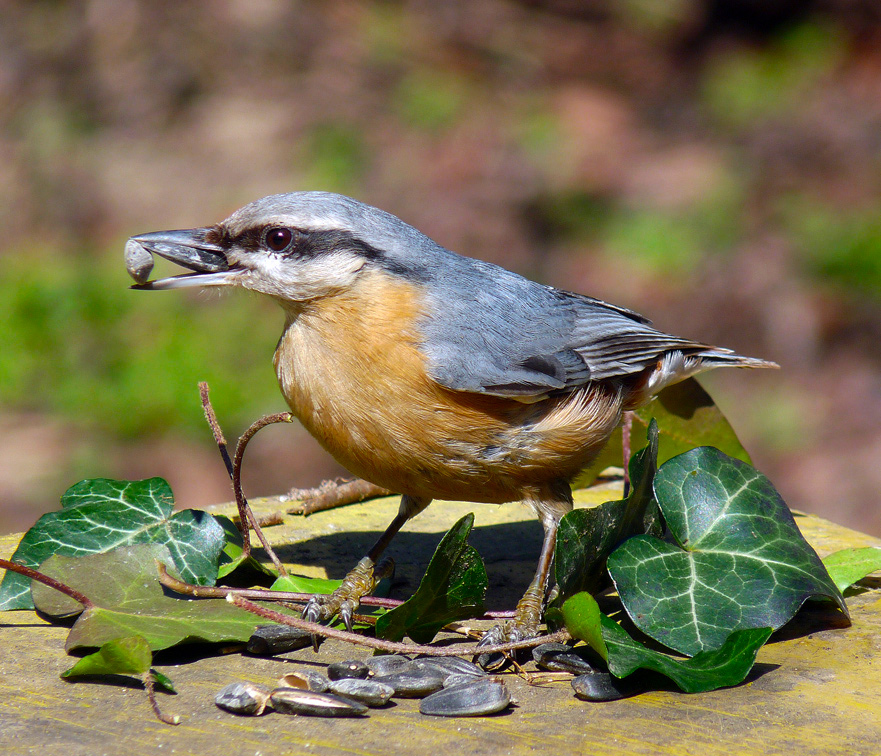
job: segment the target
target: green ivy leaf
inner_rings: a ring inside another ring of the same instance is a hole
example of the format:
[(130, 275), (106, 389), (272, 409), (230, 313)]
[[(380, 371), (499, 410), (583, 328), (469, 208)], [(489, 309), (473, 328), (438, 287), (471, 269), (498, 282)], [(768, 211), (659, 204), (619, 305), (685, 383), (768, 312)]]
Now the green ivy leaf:
[(881, 548), (874, 547), (844, 549), (833, 553), (822, 560), (832, 579), (840, 591), (844, 590), (873, 572), (881, 570)]
[(582, 591), (594, 593), (603, 588), (608, 579), (605, 569), (605, 560), (620, 544), (633, 535), (645, 533), (660, 535), (663, 531), (659, 509), (654, 501), (653, 485), (658, 449), (658, 430), (656, 422), (652, 419), (647, 434), (649, 445), (631, 457), (630, 464), (631, 492), (626, 499), (608, 502), (596, 507), (576, 509), (564, 515), (560, 522), (556, 540), (555, 563), (555, 575), (562, 601)]
[(314, 578), (298, 575), (292, 575), (290, 574), (276, 579), (270, 588), (271, 590), (298, 593), (323, 594), (330, 594), (342, 584), (343, 580), (335, 580), (323, 578)]
[(659, 469), (654, 482), (655, 496), (676, 545), (647, 536), (636, 536), (623, 544), (606, 562), (625, 609), (639, 629), (668, 647), (688, 655), (720, 647), (732, 631), (748, 628), (777, 628), (788, 622), (809, 597), (830, 597), (847, 614), (843, 598), (816, 553), (801, 535), (789, 510), (769, 480), (753, 468), (710, 447), (700, 447), (668, 461)]
[(576, 594), (564, 601), (561, 608), (562, 617), (566, 628), (572, 637), (585, 642), (607, 662), (610, 654), (603, 638), (602, 614), (596, 601), (587, 591)]
[(217, 573), (217, 579), (223, 579), (241, 567), (248, 567), (274, 579), (278, 576), (273, 568), (260, 562), (252, 556), (244, 558), (243, 543), (241, 533), (233, 521), (229, 517), (218, 515), (214, 517), (223, 529), (225, 534), (225, 543), (220, 555)]
[(376, 625), (376, 636), (387, 640), (400, 641), (407, 635), (418, 643), (429, 643), (441, 627), (451, 622), (476, 616), (483, 611), (483, 601), (488, 583), (485, 567), (478, 553), (466, 542), (473, 525), (474, 514), (468, 514), (458, 521), (444, 536), (431, 559), (419, 587), (411, 598), (378, 618)]
[(155, 684), (172, 693), (177, 693), (173, 681), (166, 675), (152, 668), (149, 673), (152, 677)]
[(261, 620), (221, 599), (194, 599), (169, 595), (159, 582), (156, 562), (170, 564), (170, 552), (164, 544), (140, 544), (116, 549), (110, 552), (76, 558), (55, 555), (42, 565), (41, 571), (88, 596), (95, 605), (83, 611), (83, 607), (65, 595), (35, 581), (32, 591), (34, 602), (39, 611), (54, 617), (66, 617), (80, 614), (68, 636), (65, 648), (69, 651), (80, 648), (99, 647), (110, 641), (134, 635), (141, 635), (154, 651), (187, 642), (246, 642)]
[(661, 673), (674, 681), (682, 691), (690, 693), (703, 692), (736, 685), (743, 681), (754, 664), (758, 651), (772, 633), (771, 628), (757, 628), (734, 631), (717, 650), (700, 652), (691, 658), (677, 658), (649, 648), (635, 640), (616, 622), (600, 612), (595, 600), (588, 593), (580, 593), (565, 602), (562, 609), (567, 628), (574, 637), (586, 642), (606, 660), (611, 673), (618, 677), (625, 677), (640, 669), (648, 669)]
[(84, 657), (62, 674), (62, 678), (99, 675), (131, 675), (140, 676), (149, 671), (152, 661), (152, 651), (146, 639), (138, 635), (114, 639), (103, 644), (98, 651)]
[[(61, 510), (43, 515), (24, 536), (12, 559), (34, 569), (54, 554), (72, 557), (106, 552), (121, 546), (142, 543), (161, 543), (169, 548), (172, 563), (186, 582), (212, 586), (216, 580), (219, 556), (225, 541), (224, 530), (213, 516), (203, 511), (189, 509), (173, 513), (173, 495), (166, 481), (159, 477), (141, 481), (119, 481), (107, 479), (84, 480), (71, 487), (61, 499)], [(29, 594), (31, 579), (8, 571), (0, 584), (0, 610), (34, 608)]]
[[(659, 430), (658, 465), (695, 447), (702, 446), (712, 446), (735, 458), (750, 463), (749, 455), (741, 444), (730, 424), (709, 395), (696, 379), (690, 378), (662, 390), (652, 402), (634, 412), (634, 420), (631, 430), (631, 449), (639, 445), (644, 431), (655, 419)], [(597, 459), (577, 477), (573, 484), (573, 488), (586, 487), (608, 466), (622, 466), (622, 430), (618, 429)]]

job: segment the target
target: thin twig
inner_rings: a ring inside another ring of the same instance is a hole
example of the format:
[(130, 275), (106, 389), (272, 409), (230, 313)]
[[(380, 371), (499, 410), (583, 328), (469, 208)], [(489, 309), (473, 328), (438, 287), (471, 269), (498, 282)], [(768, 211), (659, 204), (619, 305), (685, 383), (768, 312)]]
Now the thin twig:
[(270, 621), (299, 628), (324, 637), (336, 639), (390, 653), (411, 654), (427, 654), (435, 656), (470, 656), (476, 654), (503, 653), (523, 648), (528, 648), (551, 642), (564, 642), (571, 639), (570, 634), (565, 630), (536, 638), (492, 646), (476, 646), (472, 644), (456, 644), (444, 647), (394, 642), (355, 634), (322, 625), (265, 608), (234, 594), (229, 594), (226, 600), (236, 606)]
[(313, 513), (367, 500), (374, 498), (393, 495), (392, 491), (362, 479), (358, 479), (350, 481), (324, 481), (318, 488), (306, 489), (293, 489), (287, 494), (292, 498), (301, 500), (299, 504), (288, 509), (286, 513), (307, 516)]
[(258, 431), (271, 424), (284, 422), (289, 423), (293, 421), (293, 415), (289, 412), (264, 416), (252, 424), (239, 439), (236, 448), (233, 463), (233, 472), (232, 481), (237, 504), (239, 508), (239, 516), (243, 524), (246, 522), (250, 523), (250, 528), (254, 531), (277, 570), (280, 576), (288, 576), (286, 570), (265, 537), (259, 524), (244, 496), (241, 484), (241, 476), (242, 462), (245, 450), (249, 442)]
[[(202, 586), (191, 584), (176, 578), (169, 574), (165, 565), (157, 560), (156, 564), (159, 574), (159, 580), (162, 585), (178, 593), (201, 598), (225, 598), (230, 595), (235, 595), (252, 600), (286, 602), (308, 602), (314, 594), (261, 589), (244, 589), (219, 586)], [(391, 609), (401, 605), (403, 601), (394, 599), (371, 596), (365, 596), (360, 599), (360, 603), (366, 606), (375, 606)], [(514, 611), (495, 611), (486, 613), (474, 619), (480, 620), (511, 619), (514, 615)]]
[(95, 604), (86, 596), (80, 592), (70, 587), (51, 577), (26, 566), (15, 562), (4, 559), (0, 559), (0, 568), (15, 572), (42, 583), (68, 596), (82, 605), (84, 609), (94, 608)]
[(176, 725), (180, 724), (180, 717), (176, 715), (172, 716), (164, 714), (160, 710), (155, 693), (155, 682), (151, 671), (147, 671), (142, 678), (143, 683), (154, 714), (162, 722), (171, 725)]
[(210, 401), (208, 384), (200, 381), (199, 386), (201, 400), (206, 419), (211, 429), (233, 485), (233, 489), (239, 514), (238, 528), (243, 540), (242, 556), (246, 559), (251, 555), (250, 529), (254, 531), (280, 575), (287, 575), (286, 570), (263, 534), (259, 524), (244, 496), (241, 485), (241, 462), (245, 447), (250, 439), (261, 427), (276, 422), (292, 422), (291, 413), (282, 413), (265, 417), (253, 424), (239, 440), (236, 450), (235, 461), (230, 459), (225, 438)]
[[(257, 521), (261, 528), (276, 526), (284, 523), (283, 513), (280, 511), (276, 511), (267, 514), (258, 516)], [(232, 518), (234, 523), (238, 526), (240, 519), (237, 515)]]
[(227, 443), (212, 406), (209, 397), (209, 387), (207, 382), (200, 382), (198, 385), (204, 413), (207, 421), (211, 429), (230, 477), (232, 480), (233, 470), (233, 464), (228, 452)]

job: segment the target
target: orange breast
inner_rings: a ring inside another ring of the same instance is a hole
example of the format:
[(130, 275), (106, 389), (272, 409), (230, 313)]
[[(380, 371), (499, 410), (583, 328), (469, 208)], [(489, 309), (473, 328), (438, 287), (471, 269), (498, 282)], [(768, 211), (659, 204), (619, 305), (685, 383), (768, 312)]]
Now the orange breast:
[(395, 491), (423, 497), (498, 502), (522, 499), (526, 492), (551, 481), (571, 478), (597, 454), (620, 419), (621, 397), (617, 387), (595, 383), (571, 393), (528, 404), (509, 399), (448, 390), (434, 383), (426, 374), (426, 361), (419, 348), (422, 304), (417, 287), (377, 271), (362, 271), (353, 287), (344, 292), (310, 304), (290, 316), (274, 358), (281, 390), (293, 412), (318, 441), (350, 472)]

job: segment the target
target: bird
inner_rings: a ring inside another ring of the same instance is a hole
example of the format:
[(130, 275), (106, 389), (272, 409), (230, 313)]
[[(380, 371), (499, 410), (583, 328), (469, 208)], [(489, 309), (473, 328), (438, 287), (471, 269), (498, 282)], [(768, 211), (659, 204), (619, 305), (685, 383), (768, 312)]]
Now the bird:
[[(394, 215), (349, 197), (327, 192), (305, 191), (266, 196), (245, 206), (214, 226), (146, 233), (130, 237), (125, 249), (126, 266), (138, 289), (237, 286), (264, 294), (279, 303), (286, 317), (273, 361), (281, 392), (295, 417), (342, 466), (357, 476), (402, 495), (399, 510), (389, 526), (333, 594), (313, 597), (303, 614), (308, 620), (326, 621), (338, 615), (348, 626), (361, 598), (376, 588), (378, 560), (399, 530), (435, 499), (495, 503), (524, 501), (542, 523), (544, 537), (536, 571), (511, 620), (494, 627), (483, 638), (489, 644), (533, 637), (539, 633), (560, 518), (573, 508), (570, 481), (597, 457), (626, 412), (643, 406), (665, 387), (714, 367), (775, 368), (775, 363), (661, 332), (640, 314), (595, 298), (534, 282), (502, 267), (450, 251)], [(150, 281), (154, 254), (172, 261), (190, 272)]]

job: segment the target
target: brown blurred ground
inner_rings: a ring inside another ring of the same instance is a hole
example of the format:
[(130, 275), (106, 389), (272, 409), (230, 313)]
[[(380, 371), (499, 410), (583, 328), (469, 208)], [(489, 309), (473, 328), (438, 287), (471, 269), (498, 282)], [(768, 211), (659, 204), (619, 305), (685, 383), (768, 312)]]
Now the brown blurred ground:
[[(251, 199), (282, 190), (339, 190), (393, 212), (456, 251), (488, 259), (553, 285), (591, 294), (650, 315), (660, 328), (781, 362), (780, 373), (720, 372), (705, 381), (762, 469), (792, 505), (869, 532), (881, 534), (881, 220), (881, 13), (871, 0), (737, 2), (733, 0), (350, 2), (102, 0), (65, 2), (0, 3), (0, 266), (0, 531), (26, 527), (80, 476), (167, 477), (183, 505), (198, 506), (230, 498), (226, 476), (199, 418), (195, 379), (210, 380), (229, 436), (260, 413), (283, 409), (271, 375), (271, 348), (280, 330), (281, 314), (242, 295), (219, 300), (130, 293), (121, 260), (122, 241), (133, 232), (210, 224)], [(245, 484), (257, 496), (342, 473), (299, 428), (265, 430), (250, 449)]]

